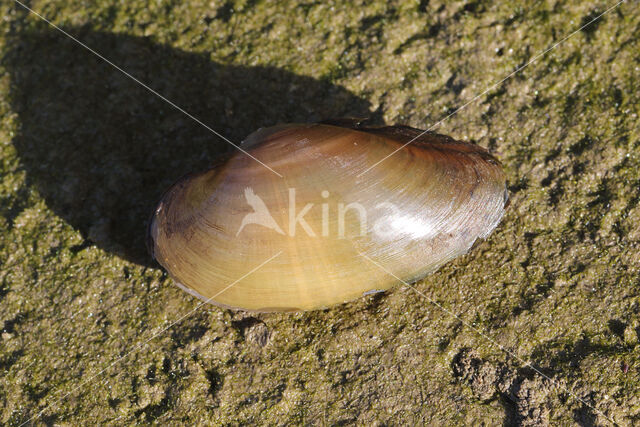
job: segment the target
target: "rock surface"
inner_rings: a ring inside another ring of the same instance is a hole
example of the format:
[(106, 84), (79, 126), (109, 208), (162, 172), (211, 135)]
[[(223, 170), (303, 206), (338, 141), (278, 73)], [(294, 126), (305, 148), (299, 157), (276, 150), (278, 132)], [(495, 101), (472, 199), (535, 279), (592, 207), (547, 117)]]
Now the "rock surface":
[(323, 311), (250, 316), (204, 305), (175, 286), (151, 260), (144, 247), (145, 221), (165, 187), (185, 173), (203, 168), (231, 146), (14, 2), (0, 2), (0, 368), (0, 424), (128, 424), (152, 422), (198, 424), (471, 424), (628, 425), (640, 422), (640, 293), (640, 85), (640, 9), (637, 1), (629, 0), (571, 36), (615, 3), (506, 1), (312, 2), (245, 0), (179, 2), (32, 0), (30, 7), (235, 143), (260, 126), (344, 116), (372, 117), (373, 122), (400, 123), (436, 131), (483, 145), (501, 159), (509, 178), (511, 205), (499, 228), (473, 251), (420, 282)]

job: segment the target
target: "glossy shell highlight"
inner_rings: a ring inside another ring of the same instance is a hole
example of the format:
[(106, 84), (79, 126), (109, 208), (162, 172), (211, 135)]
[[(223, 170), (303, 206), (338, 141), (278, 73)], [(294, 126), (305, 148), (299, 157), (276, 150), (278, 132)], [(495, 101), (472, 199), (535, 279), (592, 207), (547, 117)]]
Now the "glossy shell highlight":
[[(281, 174), (282, 178), (240, 151), (211, 170), (183, 177), (164, 194), (150, 222), (148, 240), (152, 255), (185, 290), (209, 302), (225, 307), (256, 311), (285, 311), (318, 309), (349, 301), (373, 291), (385, 290), (404, 281), (411, 283), (422, 278), (446, 262), (467, 252), (476, 239), (488, 236), (502, 218), (507, 198), (505, 177), (500, 163), (481, 147), (428, 132), (405, 147), (400, 147), (423, 132), (413, 128), (398, 126), (376, 128), (323, 124), (293, 124), (258, 130), (241, 144), (250, 154)], [(376, 167), (368, 168), (393, 153)]]

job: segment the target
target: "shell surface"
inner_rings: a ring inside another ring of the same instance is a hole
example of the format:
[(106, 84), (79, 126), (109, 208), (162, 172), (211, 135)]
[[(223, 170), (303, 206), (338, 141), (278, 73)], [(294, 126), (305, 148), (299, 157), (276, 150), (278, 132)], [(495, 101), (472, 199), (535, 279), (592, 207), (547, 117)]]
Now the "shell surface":
[(405, 143), (420, 135), (422, 131), (406, 127), (359, 128), (322, 124), (280, 125), (255, 131), (241, 146), (257, 159), (280, 173), (280, 177), (244, 153), (238, 152), (208, 171), (183, 177), (164, 194), (150, 222), (148, 239), (152, 255), (186, 291), (217, 305), (256, 311), (280, 311), (317, 309), (348, 301), (377, 290), (385, 290), (399, 283), (418, 280), (448, 261), (467, 252), (477, 238), (484, 238), (497, 226), (503, 214), (507, 197), (505, 177), (500, 163), (481, 147), (429, 132), (401, 149)]

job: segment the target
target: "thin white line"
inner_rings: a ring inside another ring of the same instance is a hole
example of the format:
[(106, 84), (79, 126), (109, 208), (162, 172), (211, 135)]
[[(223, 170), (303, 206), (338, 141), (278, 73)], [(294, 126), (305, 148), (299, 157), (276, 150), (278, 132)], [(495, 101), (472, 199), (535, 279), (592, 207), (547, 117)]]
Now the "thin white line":
[(536, 56), (524, 65), (517, 68), (501, 80), (489, 87), (466, 103), (428, 128), (418, 135), (362, 172), (357, 175), (358, 178), (363, 175), (393, 155), (437, 126), (469, 105), (488, 92), (500, 85), (507, 80), (558, 46), (606, 14), (613, 10), (626, 1), (627, 0), (621, 0), (590, 21), (571, 33)]
[(530, 362), (526, 362), (521, 358), (469, 323), (464, 320), (454, 313), (446, 308), (411, 285), (398, 277), (393, 273), (369, 257), (359, 252), (359, 255), (375, 265), (379, 268), (407, 286), (433, 304), (471, 329), (497, 347), (521, 363), (523, 367), (527, 366), (551, 382), (554, 383), (570, 395), (598, 413), (614, 425), (618, 425), (600, 410), (591, 405), (581, 398), (570, 391), (567, 388), (545, 374), (535, 367)]
[[(53, 404), (61, 401), (80, 388), (84, 386), (99, 376), (120, 361), (143, 347), (149, 342), (186, 318), (190, 316), (195, 312), (203, 305), (209, 302), (236, 284), (274, 259), (282, 253), (282, 251), (280, 251), (220, 291), (213, 296), (204, 301), (200, 302), (196, 307), (189, 312), (173, 322), (168, 326), (156, 333), (148, 339), (114, 361), (106, 367), (82, 382), (64, 395), (53, 402), (47, 405), (38, 413), (21, 424), (20, 427), (39, 417)], [(158, 350), (156, 349), (150, 353), (150, 354)]]
[(283, 178), (283, 176), (261, 161), (234, 143), (194, 116), (165, 97), (158, 92), (142, 82), (109, 60), (93, 49), (77, 39), (36, 12), (18, 0), (13, 0), (18, 4), (41, 19), (42, 20), (74, 41), (116, 69), (140, 85), (190, 118), (207, 129), (211, 132), (231, 145), (257, 162), (281, 178)]

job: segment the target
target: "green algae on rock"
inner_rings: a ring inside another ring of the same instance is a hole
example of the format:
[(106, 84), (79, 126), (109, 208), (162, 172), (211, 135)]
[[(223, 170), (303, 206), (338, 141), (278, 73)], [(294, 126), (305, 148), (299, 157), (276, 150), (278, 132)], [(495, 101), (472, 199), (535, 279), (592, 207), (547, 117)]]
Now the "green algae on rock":
[[(207, 168), (209, 160), (226, 150), (223, 143), (36, 18), (6, 0), (0, 3), (0, 256), (0, 425), (18, 426), (34, 416), (44, 424), (375, 424), (608, 425), (600, 411), (621, 425), (637, 425), (640, 414), (640, 347), (634, 338), (640, 306), (640, 104), (640, 9), (630, 0), (557, 47), (438, 126), (436, 131), (486, 147), (503, 161), (512, 203), (494, 233), (476, 248), (413, 286), (459, 319), (451, 316), (408, 287), (372, 296), (333, 309), (297, 314), (244, 315), (197, 304), (143, 255), (144, 220), (163, 189), (188, 171)], [(348, 115), (378, 114), (379, 121), (428, 128), (602, 12), (612, 2), (442, 1), (335, 2), (238, 0), (200, 1), (32, 0), (28, 5), (235, 142), (259, 127)], [(553, 379), (545, 380), (459, 321), (468, 323)]]

